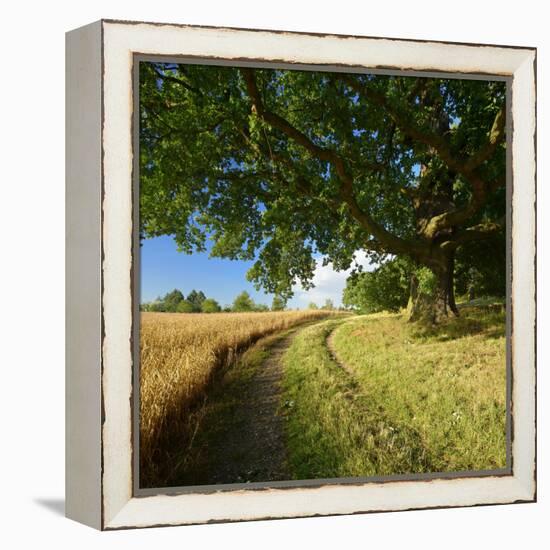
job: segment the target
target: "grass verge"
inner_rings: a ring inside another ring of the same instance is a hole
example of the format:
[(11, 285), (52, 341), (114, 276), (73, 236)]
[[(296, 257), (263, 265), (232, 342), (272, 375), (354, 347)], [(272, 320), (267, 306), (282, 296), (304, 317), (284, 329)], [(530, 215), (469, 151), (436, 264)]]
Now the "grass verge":
[[(295, 479), (384, 475), (412, 473), (474, 470), (503, 468), (506, 461), (506, 408), (505, 325), (503, 311), (488, 312), (469, 308), (461, 317), (441, 326), (429, 328), (407, 323), (398, 315), (370, 315), (345, 322), (330, 320), (303, 331), (294, 341), (285, 358), (284, 394), (290, 466)], [(335, 329), (332, 340), (338, 360), (346, 364), (351, 375), (335, 363), (326, 348), (326, 337)]]

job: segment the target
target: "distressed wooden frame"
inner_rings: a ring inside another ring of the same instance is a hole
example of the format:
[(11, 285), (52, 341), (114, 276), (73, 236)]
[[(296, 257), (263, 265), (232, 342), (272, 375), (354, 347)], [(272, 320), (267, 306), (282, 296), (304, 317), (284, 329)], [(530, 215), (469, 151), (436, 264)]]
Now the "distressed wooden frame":
[[(66, 516), (99, 529), (105, 529), (341, 514), (534, 501), (536, 497), (536, 382), (535, 349), (536, 299), (536, 240), (535, 217), (536, 193), (536, 49), (528, 48), (219, 28), (103, 20), (67, 33), (67, 215)], [(133, 327), (132, 275), (134, 267), (133, 242), (133, 63), (138, 56), (161, 56), (167, 58), (195, 58), (257, 64), (279, 63), (385, 71), (436, 72), (505, 77), (511, 81), (511, 175), (514, 181), (510, 207), (513, 312), (510, 335), (511, 379), (510, 405), (513, 411), (511, 470), (499, 475), (425, 479), (402, 479), (263, 488), (232, 487), (228, 490), (144, 495), (134, 490), (133, 439), (134, 390), (132, 369)]]

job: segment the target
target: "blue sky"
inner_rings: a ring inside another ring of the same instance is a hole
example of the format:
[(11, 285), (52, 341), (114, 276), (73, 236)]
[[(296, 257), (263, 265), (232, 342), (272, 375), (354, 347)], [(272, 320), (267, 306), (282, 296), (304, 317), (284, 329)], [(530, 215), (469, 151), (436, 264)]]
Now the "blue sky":
[(234, 261), (216, 258), (209, 258), (208, 253), (194, 253), (190, 255), (178, 251), (174, 240), (170, 235), (143, 240), (141, 250), (141, 302), (151, 301), (176, 288), (182, 291), (185, 296), (193, 289), (201, 290), (209, 297), (216, 299), (222, 305), (231, 304), (235, 296), (244, 290), (248, 291), (255, 301), (262, 303), (271, 304), (272, 296), (255, 290), (252, 284), (246, 280), (246, 272), (252, 266), (252, 262)]
[[(172, 237), (164, 236), (144, 240), (141, 249), (141, 302), (152, 301), (177, 287), (185, 296), (193, 289), (202, 290), (206, 296), (216, 299), (222, 306), (231, 304), (235, 296), (244, 290), (248, 291), (256, 302), (271, 305), (272, 295), (256, 291), (253, 285), (246, 280), (246, 273), (252, 265), (252, 261), (235, 261), (209, 257), (208, 253), (196, 253), (189, 255), (179, 252)], [(322, 260), (319, 256), (314, 278), (315, 288), (305, 292), (298, 284), (294, 289), (295, 296), (287, 305), (291, 308), (305, 308), (312, 300), (320, 306), (329, 297), (337, 307), (341, 304), (341, 296), (347, 276), (347, 272), (335, 272), (330, 265), (322, 266)], [(355, 256), (358, 262), (368, 269), (368, 263), (363, 254), (359, 253)]]

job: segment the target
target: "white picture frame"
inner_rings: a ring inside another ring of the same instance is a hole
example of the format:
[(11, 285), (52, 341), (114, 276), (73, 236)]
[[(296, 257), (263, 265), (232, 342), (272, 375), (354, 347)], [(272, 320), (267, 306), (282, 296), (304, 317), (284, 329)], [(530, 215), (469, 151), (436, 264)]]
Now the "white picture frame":
[[(312, 34), (103, 20), (67, 33), (67, 280), (66, 441), (66, 516), (101, 530), (273, 518), (284, 518), (535, 501), (536, 497), (536, 371), (535, 360), (536, 302), (535, 281), (536, 235), (535, 215), (536, 197), (536, 50), (532, 48)], [(513, 419), (510, 472), (500, 475), (336, 483), (289, 487), (252, 488), (172, 494), (135, 495), (133, 440), (133, 317), (135, 313), (132, 294), (133, 244), (133, 63), (136, 55), (208, 59), (239, 63), (276, 63), (358, 68), (379, 72), (404, 71), (423, 74), (436, 72), (507, 77), (511, 86), (511, 201), (512, 315), (510, 337), (510, 402)]]

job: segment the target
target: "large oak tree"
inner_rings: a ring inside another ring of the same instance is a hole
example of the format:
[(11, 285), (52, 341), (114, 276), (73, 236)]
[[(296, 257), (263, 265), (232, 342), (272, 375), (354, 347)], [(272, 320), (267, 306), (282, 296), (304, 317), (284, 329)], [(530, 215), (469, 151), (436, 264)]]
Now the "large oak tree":
[(205, 250), (207, 238), (213, 240), (212, 255), (255, 262), (248, 277), (267, 291), (288, 299), (297, 280), (306, 288), (311, 284), (317, 254), (321, 254), (339, 270), (352, 265), (355, 251), (364, 250), (377, 261), (389, 255), (404, 255), (433, 272), (437, 282), (428, 312), (434, 322), (456, 309), (453, 293), (454, 256), (459, 247), (503, 234), (505, 206), (505, 83), (495, 81), (223, 67), (182, 64), (140, 63), (140, 127), (141, 237), (172, 234), (182, 251)]

